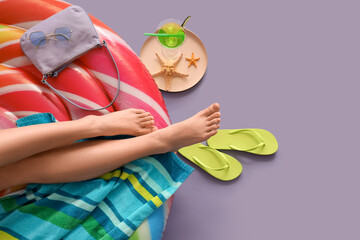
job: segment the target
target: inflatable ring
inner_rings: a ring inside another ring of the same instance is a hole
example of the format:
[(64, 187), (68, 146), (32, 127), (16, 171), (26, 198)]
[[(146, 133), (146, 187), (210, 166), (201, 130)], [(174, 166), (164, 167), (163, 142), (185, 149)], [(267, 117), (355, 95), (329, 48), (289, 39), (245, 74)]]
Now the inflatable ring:
[[(69, 6), (69, 3), (53, 0), (26, 0), (18, 1), (0, 1), (0, 129), (15, 127), (15, 121), (19, 118), (41, 112), (51, 112), (60, 121), (76, 119), (92, 114), (99, 115), (129, 108), (138, 108), (146, 110), (154, 116), (155, 124), (159, 129), (169, 125), (170, 121), (165, 104), (160, 92), (150, 74), (136, 54), (117, 34), (102, 22), (90, 15), (100, 38), (106, 41), (118, 66), (121, 80), (120, 94), (113, 106), (103, 110), (90, 112), (76, 107), (61, 99), (40, 82), (42, 75), (31, 63), (21, 50), (19, 40), (23, 33), (32, 26)], [(75, 61), (60, 74), (58, 78), (51, 79), (53, 85), (67, 97), (82, 106), (89, 108), (96, 108), (107, 105), (115, 95), (117, 86), (116, 72), (112, 60), (108, 55), (105, 48), (99, 48), (91, 51)], [(173, 197), (172, 197), (152, 215), (138, 228), (130, 239), (160, 239), (164, 230)]]

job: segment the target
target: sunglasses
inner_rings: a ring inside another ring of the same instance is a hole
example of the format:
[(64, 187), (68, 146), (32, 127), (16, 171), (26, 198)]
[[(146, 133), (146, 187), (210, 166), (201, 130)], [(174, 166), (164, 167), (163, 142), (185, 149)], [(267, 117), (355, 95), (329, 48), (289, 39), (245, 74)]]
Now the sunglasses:
[(48, 39), (52, 37), (55, 37), (56, 40), (61, 41), (68, 41), (72, 38), (71, 37), (72, 30), (66, 27), (63, 27), (55, 29), (54, 34), (50, 34), (46, 35), (44, 32), (38, 31), (37, 32), (33, 32), (29, 35), (29, 39), (32, 44), (38, 47), (42, 45), (47, 43)]

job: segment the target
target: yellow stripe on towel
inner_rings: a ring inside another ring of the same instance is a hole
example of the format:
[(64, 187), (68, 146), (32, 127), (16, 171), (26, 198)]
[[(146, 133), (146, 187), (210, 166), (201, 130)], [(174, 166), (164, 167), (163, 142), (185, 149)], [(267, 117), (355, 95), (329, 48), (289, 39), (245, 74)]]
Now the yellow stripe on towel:
[(112, 172), (110, 172), (99, 177), (105, 180), (108, 180), (114, 177), (117, 177), (123, 180), (128, 179), (136, 191), (147, 201), (151, 201), (158, 207), (160, 207), (163, 203), (159, 197), (157, 196), (155, 196), (155, 197), (142, 186), (136, 177), (132, 174), (131, 175), (125, 172), (121, 172), (120, 170), (116, 170)]
[(132, 174), (130, 175), (129, 175), (128, 179), (133, 186), (134, 188), (145, 200), (150, 201), (153, 197), (140, 183), (136, 177)]
[(156, 206), (156, 207), (160, 207), (163, 203), (158, 196), (157, 196), (153, 198), (152, 201)]
[(121, 172), (120, 170), (115, 170), (115, 171), (107, 173), (99, 177), (100, 178), (106, 180), (108, 180), (114, 177), (120, 178)]
[(128, 178), (129, 176), (129, 174), (125, 172), (121, 172), (123, 173), (121, 174), (120, 179), (124, 180)]
[(148, 201), (152, 201), (157, 207), (161, 206), (163, 203), (158, 196), (155, 197), (144, 188), (140, 183), (136, 177), (132, 174), (128, 176), (128, 179), (133, 186), (136, 191), (146, 200)]
[(19, 240), (19, 239), (12, 236), (5, 232), (0, 230), (0, 239), (3, 240)]

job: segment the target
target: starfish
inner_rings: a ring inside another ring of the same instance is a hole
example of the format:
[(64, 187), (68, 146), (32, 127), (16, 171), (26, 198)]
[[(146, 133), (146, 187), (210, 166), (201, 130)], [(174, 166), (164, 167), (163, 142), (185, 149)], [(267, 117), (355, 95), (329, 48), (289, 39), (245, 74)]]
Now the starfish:
[(196, 68), (197, 66), (196, 62), (199, 60), (200, 60), (200, 58), (196, 58), (195, 60), (194, 55), (194, 54), (193, 52), (191, 58), (185, 58), (188, 62), (189, 60), (189, 64), (188, 67), (191, 67), (189, 66), (194, 65)]
[(165, 78), (166, 82), (166, 91), (168, 91), (169, 90), (171, 85), (171, 81), (173, 77), (186, 77), (189, 75), (178, 72), (175, 70), (176, 66), (179, 62), (183, 55), (182, 53), (174, 62), (165, 63), (162, 59), (161, 59), (157, 53), (155, 53), (161, 65), (161, 70), (158, 72), (154, 74), (152, 74), (152, 77), (155, 77), (160, 76)]

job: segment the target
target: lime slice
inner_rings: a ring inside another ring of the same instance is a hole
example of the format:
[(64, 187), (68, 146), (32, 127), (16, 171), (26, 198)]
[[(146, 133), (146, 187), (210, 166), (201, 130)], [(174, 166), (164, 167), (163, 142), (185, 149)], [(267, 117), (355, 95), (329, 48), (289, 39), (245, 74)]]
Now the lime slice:
[(177, 35), (175, 36), (158, 36), (159, 42), (164, 46), (168, 48), (174, 48), (178, 47), (184, 42), (185, 38), (185, 34), (184, 30), (180, 25), (176, 23), (171, 22), (165, 24), (160, 28), (158, 33), (162, 34), (166, 34)]

